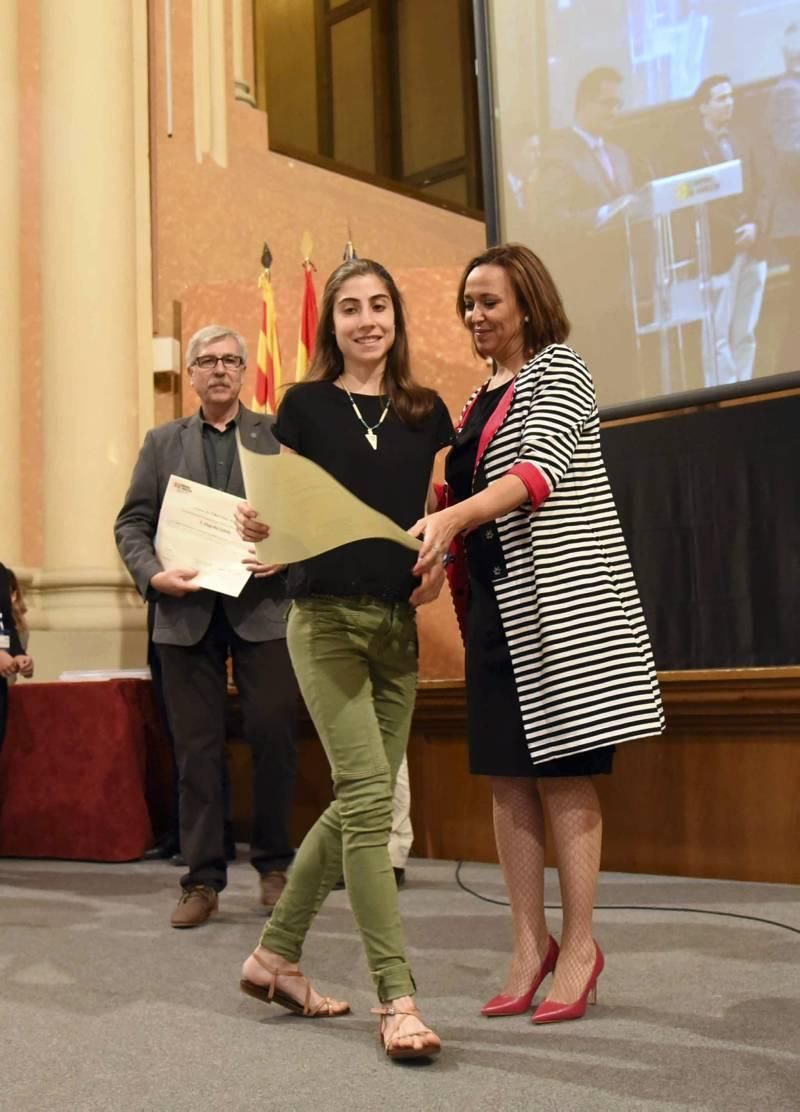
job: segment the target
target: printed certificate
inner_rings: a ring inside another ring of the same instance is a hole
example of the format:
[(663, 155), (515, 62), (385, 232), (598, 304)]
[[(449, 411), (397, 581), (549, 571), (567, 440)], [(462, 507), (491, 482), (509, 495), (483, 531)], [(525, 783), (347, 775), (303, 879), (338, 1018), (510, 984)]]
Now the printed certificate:
[(165, 570), (176, 568), (194, 569), (199, 573), (192, 582), (204, 588), (235, 597), (239, 595), (251, 574), (241, 563), (251, 547), (237, 535), (234, 521), (235, 508), (242, 500), (233, 495), (190, 480), (171, 475), (162, 504), (155, 541), (156, 553)]

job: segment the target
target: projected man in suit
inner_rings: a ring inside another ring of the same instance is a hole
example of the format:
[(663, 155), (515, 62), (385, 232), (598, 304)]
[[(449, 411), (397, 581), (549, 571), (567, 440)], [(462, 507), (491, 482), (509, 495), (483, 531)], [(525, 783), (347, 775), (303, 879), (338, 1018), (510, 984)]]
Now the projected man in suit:
[(608, 138), (622, 105), (622, 75), (614, 69), (600, 66), (585, 75), (577, 87), (575, 117), (572, 127), (554, 134), (547, 142), (537, 184), (538, 244), (563, 293), (567, 311), (575, 327), (576, 341), (602, 386), (604, 377), (633, 379), (634, 342), (627, 244), (622, 213), (634, 188), (634, 174), (628, 153)]
[(734, 92), (730, 77), (721, 74), (708, 77), (699, 86), (694, 97), (699, 126), (690, 137), (685, 161), (687, 169), (738, 159), (741, 163), (744, 189), (741, 194), (715, 201), (708, 206), (708, 214), (713, 280), (713, 319), (706, 326), (706, 380), (709, 385), (743, 381), (752, 378), (756, 347), (755, 330), (762, 306), (768, 267), (765, 254), (763, 195), (756, 180), (757, 168), (746, 140), (733, 130)]
[(772, 174), (770, 235), (790, 268), (790, 286), (787, 302), (788, 310), (787, 323), (776, 367), (777, 372), (800, 370), (800, 242), (800, 22), (793, 22), (785, 30), (783, 44), (786, 73), (775, 85), (770, 94), (767, 111), (767, 129), (772, 148), (770, 166)]
[(246, 737), (253, 755), (253, 819), (250, 860), (260, 874), (261, 902), (271, 908), (278, 900), (293, 853), (288, 829), (296, 763), (294, 733), (297, 688), (286, 645), (284, 580), (280, 573), (248, 581), (238, 599), (196, 587), (193, 568), (164, 570), (155, 552), (154, 541), (160, 509), (170, 475), (186, 478), (244, 498), (243, 479), (236, 446), (237, 430), (248, 449), (267, 454), (280, 451), (271, 429), (273, 418), (252, 413), (238, 402), (248, 358), (243, 338), (231, 329), (213, 325), (197, 331), (188, 344), (186, 363), (191, 384), (202, 404), (198, 413), (151, 430), (145, 438), (115, 530), (118, 549), (142, 596), (156, 602), (153, 636), (162, 666), (163, 692), (173, 737), (178, 770), (180, 845), (189, 870), (181, 879), (182, 895), (170, 921), (175, 928), (201, 926), (217, 908), (218, 894), (227, 884), (223, 826), (223, 774), (228, 655), (232, 657)]

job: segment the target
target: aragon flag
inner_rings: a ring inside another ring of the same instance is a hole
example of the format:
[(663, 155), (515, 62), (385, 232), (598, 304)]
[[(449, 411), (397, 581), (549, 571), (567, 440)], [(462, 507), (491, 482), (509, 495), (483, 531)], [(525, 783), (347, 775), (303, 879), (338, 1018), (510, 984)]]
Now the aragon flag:
[(307, 257), (303, 263), (304, 269), (304, 283), (295, 377), (296, 382), (304, 377), (313, 356), (318, 320), (318, 314), (317, 303), (313, 280), (314, 266)]
[(257, 364), (253, 403), (253, 409), (257, 412), (274, 414), (276, 412), (278, 391), (282, 383), (282, 370), (276, 322), (276, 313), (274, 297), (269, 268), (265, 268), (260, 275), (258, 284), (262, 294), (262, 311), (257, 353)]

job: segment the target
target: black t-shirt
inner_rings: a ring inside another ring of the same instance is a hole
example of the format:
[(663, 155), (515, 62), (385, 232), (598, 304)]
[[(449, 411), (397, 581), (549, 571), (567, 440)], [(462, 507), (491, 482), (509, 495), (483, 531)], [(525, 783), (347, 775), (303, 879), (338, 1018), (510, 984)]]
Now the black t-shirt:
[[(391, 407), (377, 432), (377, 449), (372, 448), (345, 392), (331, 381), (294, 384), (284, 395), (273, 431), (280, 442), (319, 465), (363, 502), (382, 513), (406, 530), (424, 514), (428, 486), (436, 453), (451, 442), (453, 430), (448, 411), (438, 395), (431, 413), (415, 427), (402, 422)], [(363, 540), (342, 546), (289, 567), (288, 587), (291, 598), (321, 595), (343, 597), (366, 596), (390, 602), (407, 600), (417, 581), (411, 574), (416, 554), (391, 541)], [(387, 397), (353, 394), (354, 401), (367, 425), (375, 427), (386, 405)]]

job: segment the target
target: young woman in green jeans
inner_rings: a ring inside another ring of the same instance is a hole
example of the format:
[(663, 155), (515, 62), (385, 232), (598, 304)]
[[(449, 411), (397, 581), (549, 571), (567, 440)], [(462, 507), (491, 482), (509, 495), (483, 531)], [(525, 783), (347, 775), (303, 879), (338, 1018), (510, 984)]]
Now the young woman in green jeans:
[[(287, 642), (301, 691), (331, 766), (336, 797), (302, 841), (282, 895), (262, 933), (259, 946), (244, 963), (240, 988), (248, 994), (309, 1017), (338, 1016), (349, 1013), (349, 1004), (319, 995), (296, 966), (312, 919), (343, 872), (378, 996), (382, 1041), (390, 1058), (431, 1057), (440, 1051), (440, 1041), (415, 1009), (416, 986), (406, 958), (395, 880), (388, 852), (394, 780), (406, 749), (416, 693), (418, 665), (415, 607), (436, 597), (444, 580), (441, 564), (418, 580), (413, 577), (414, 553), (392, 542), (364, 539), (288, 567), (288, 586), (293, 602), (288, 619)], [(363, 501), (408, 529), (424, 506), (434, 506), (429, 487), (435, 454), (451, 442), (452, 424), (442, 399), (412, 378), (402, 300), (393, 279), (383, 267), (367, 259), (343, 263), (328, 280), (323, 297), (314, 360), (306, 378), (286, 391), (273, 431), (284, 448), (313, 460)], [(254, 542), (268, 536), (268, 529), (245, 504), (237, 517), (241, 536)], [(257, 576), (274, 570), (253, 560), (249, 566)]]

